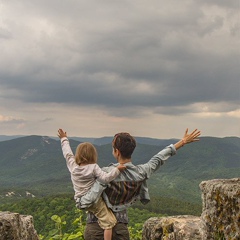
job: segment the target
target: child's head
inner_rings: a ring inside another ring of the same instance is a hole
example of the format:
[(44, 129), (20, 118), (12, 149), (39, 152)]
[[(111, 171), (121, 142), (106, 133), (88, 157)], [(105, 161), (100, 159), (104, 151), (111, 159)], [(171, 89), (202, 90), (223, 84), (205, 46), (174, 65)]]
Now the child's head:
[(129, 133), (123, 132), (116, 134), (113, 139), (112, 144), (113, 149), (118, 149), (121, 154), (122, 158), (127, 159), (131, 158), (131, 156), (136, 146), (136, 141), (133, 136), (132, 137)]
[(83, 164), (92, 164), (97, 162), (97, 151), (95, 147), (90, 143), (89, 142), (85, 142), (80, 144), (79, 144), (76, 150), (75, 157), (76, 162), (78, 165)]

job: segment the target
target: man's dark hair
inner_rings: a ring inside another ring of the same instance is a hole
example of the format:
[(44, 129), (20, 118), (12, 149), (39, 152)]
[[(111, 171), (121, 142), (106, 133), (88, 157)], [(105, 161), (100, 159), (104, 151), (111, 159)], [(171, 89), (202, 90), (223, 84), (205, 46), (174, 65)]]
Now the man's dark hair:
[(117, 133), (114, 137), (112, 143), (113, 148), (118, 149), (120, 152), (123, 158), (127, 159), (131, 158), (131, 156), (136, 146), (136, 142), (135, 138), (128, 133), (124, 132), (120, 132), (122, 133)]

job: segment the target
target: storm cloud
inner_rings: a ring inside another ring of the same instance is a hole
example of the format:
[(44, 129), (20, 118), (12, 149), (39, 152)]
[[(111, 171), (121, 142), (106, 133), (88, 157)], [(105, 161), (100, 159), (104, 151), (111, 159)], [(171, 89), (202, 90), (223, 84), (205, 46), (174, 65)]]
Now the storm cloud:
[[(240, 61), (239, 38), (239, 1), (157, 1), (85, 1), (26, 1), (11, 0), (0, 3), (0, 46), (1, 50), (0, 67), (0, 122), (3, 134), (34, 134), (51, 135), (55, 133), (56, 127), (62, 123), (74, 135), (99, 136), (112, 134), (119, 129), (131, 131), (138, 135), (158, 137), (159, 131), (163, 137), (174, 136), (183, 132), (186, 124), (201, 128), (208, 135), (219, 136), (240, 135), (239, 123), (240, 113), (239, 102), (240, 98), (239, 65)], [(166, 130), (166, 122), (172, 126), (177, 124), (180, 129)], [(8, 129), (3, 119), (10, 119)], [(155, 127), (162, 123), (161, 129)], [(14, 128), (12, 119), (16, 119)], [(21, 122), (20, 128), (17, 121)]]

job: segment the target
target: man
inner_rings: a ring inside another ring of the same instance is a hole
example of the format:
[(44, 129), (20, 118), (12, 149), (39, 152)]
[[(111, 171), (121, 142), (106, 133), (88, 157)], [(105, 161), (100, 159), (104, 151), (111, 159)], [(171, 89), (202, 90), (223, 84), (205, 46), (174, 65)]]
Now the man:
[[(120, 164), (124, 164), (126, 168), (121, 174), (106, 187), (102, 186), (98, 183), (93, 186), (92, 194), (84, 196), (81, 200), (81, 204), (89, 204), (90, 201), (94, 201), (102, 192), (104, 189), (103, 197), (107, 205), (113, 212), (116, 217), (118, 223), (113, 229), (113, 235), (112, 239), (117, 240), (130, 240), (127, 224), (128, 224), (128, 218), (126, 209), (132, 205), (138, 199), (144, 204), (148, 203), (150, 199), (148, 192), (147, 181), (154, 172), (170, 157), (176, 154), (177, 150), (187, 144), (198, 141), (201, 132), (196, 129), (188, 135), (188, 129), (186, 129), (184, 136), (181, 140), (174, 144), (169, 145), (150, 159), (147, 163), (139, 165), (133, 165), (131, 156), (136, 146), (136, 140), (128, 133), (119, 133), (114, 136), (112, 143), (113, 148), (112, 153), (117, 161), (116, 165), (115, 163), (101, 169), (108, 172), (114, 167)], [(93, 214), (89, 213), (87, 219), (87, 224), (84, 235), (85, 240), (103, 240), (103, 231), (99, 226), (96, 218)]]

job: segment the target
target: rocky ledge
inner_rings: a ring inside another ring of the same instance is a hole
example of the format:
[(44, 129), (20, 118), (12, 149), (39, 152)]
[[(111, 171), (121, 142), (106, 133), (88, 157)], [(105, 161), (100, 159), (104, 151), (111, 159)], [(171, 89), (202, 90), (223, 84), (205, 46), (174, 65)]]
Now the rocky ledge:
[(203, 210), (200, 217), (192, 216), (175, 216), (155, 218), (151, 218), (146, 221), (143, 228), (143, 240), (210, 240), (216, 239), (227, 240), (240, 240), (240, 178), (235, 178), (233, 179), (218, 179), (201, 182), (200, 187), (202, 192)]
[(35, 229), (34, 228), (33, 220), (32, 216), (21, 215), (17, 213), (5, 212), (0, 212), (0, 239), (3, 240), (39, 240), (39, 238)]

